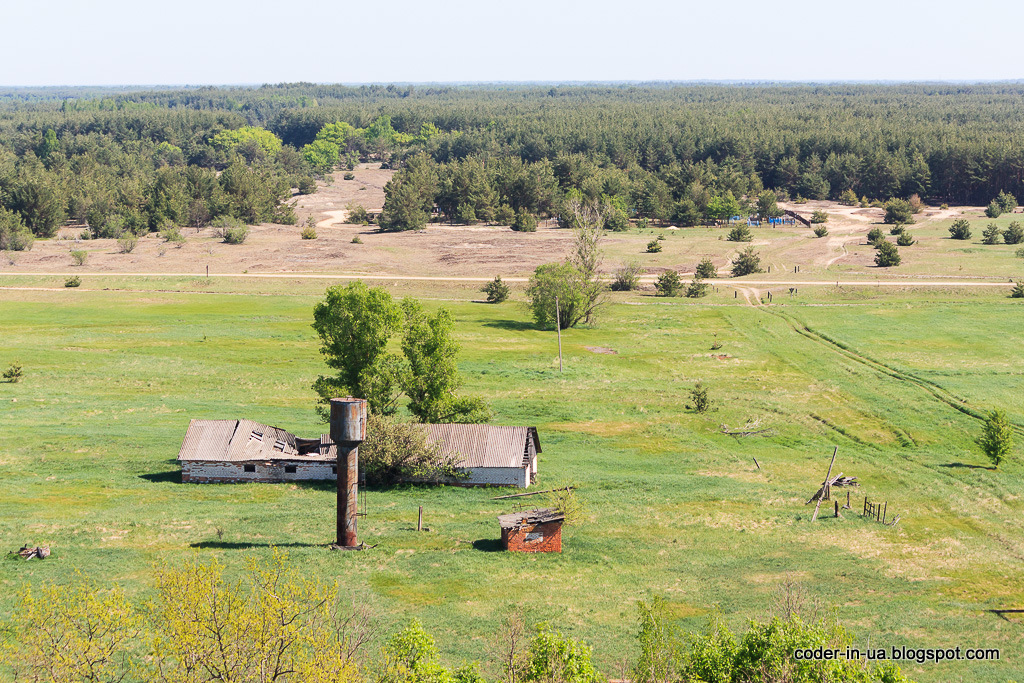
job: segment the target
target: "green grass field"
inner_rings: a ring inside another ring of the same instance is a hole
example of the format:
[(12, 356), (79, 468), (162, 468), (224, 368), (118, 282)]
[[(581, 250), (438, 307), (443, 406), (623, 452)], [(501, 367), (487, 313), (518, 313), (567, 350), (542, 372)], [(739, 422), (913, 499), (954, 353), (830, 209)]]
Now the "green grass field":
[[(609, 675), (635, 648), (635, 602), (663, 595), (687, 627), (697, 630), (716, 607), (733, 628), (766, 615), (781, 583), (795, 580), (824, 608), (835, 608), (863, 646), (999, 646), (1002, 662), (904, 666), (919, 681), (1001, 681), (1024, 675), (1022, 627), (986, 610), (1024, 607), (1024, 469), (1015, 459), (993, 472), (973, 442), (981, 423), (968, 413), (1002, 406), (1017, 425), (1024, 425), (1023, 308), (1003, 292), (805, 288), (770, 307), (750, 308), (726, 289), (698, 302), (630, 294), (613, 296), (597, 326), (564, 332), (565, 371), (558, 373), (554, 334), (535, 330), (522, 302), (482, 305), (470, 284), (397, 283), (392, 291), (449, 306), (456, 316), (467, 392), (490, 401), (497, 423), (537, 425), (543, 448), (538, 486), (575, 483), (589, 510), (583, 523), (568, 530), (559, 556), (525, 556), (496, 552), (497, 514), (514, 509), (495, 490), (411, 487), (369, 492), (369, 515), (361, 520), (361, 539), (379, 545), (364, 553), (330, 553), (323, 548), (333, 535), (333, 488), (316, 485), (181, 485), (174, 460), (189, 419), (249, 417), (305, 435), (320, 433), (309, 384), (324, 369), (309, 322), (325, 284), (311, 281), (89, 279), (94, 291), (4, 291), (0, 300), (0, 367), (18, 359), (26, 370), (21, 384), (0, 384), (0, 540), (6, 550), (28, 543), (50, 543), (56, 556), (47, 562), (4, 561), (0, 610), (8, 610), (19, 585), (67, 580), (75, 570), (143, 597), (150, 589), (152, 565), (196, 555), (219, 557), (232, 571), (282, 545), (306, 572), (341, 583), (391, 627), (417, 616), (434, 633), (449, 661), (485, 658), (494, 628), (515, 605), (594, 645), (599, 664)], [(834, 446), (839, 446), (837, 469), (861, 480), (843, 521), (826, 514), (813, 525), (805, 503), (823, 477)], [(898, 527), (883, 527), (858, 515), (865, 494), (902, 517)], [(697, 379), (709, 385), (716, 410), (697, 416), (685, 407)], [(775, 434), (735, 440), (720, 433), (720, 425), (737, 428), (752, 419)], [(3, 285), (46, 286), (39, 278), (4, 278)], [(418, 505), (423, 505), (429, 533), (414, 532)], [(587, 346), (613, 348), (618, 354), (593, 354)]]

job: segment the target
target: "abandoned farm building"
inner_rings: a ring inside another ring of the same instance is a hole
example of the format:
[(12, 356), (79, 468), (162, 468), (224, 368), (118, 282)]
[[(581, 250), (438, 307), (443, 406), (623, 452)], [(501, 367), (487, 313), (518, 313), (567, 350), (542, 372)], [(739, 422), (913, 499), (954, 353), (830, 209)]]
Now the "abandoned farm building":
[[(327, 434), (311, 439), (300, 438), (282, 429), (248, 420), (191, 420), (178, 456), (184, 482), (202, 483), (307, 481), (336, 479), (336, 448)], [(428, 442), (437, 447), (442, 456), (453, 457), (467, 476), (450, 482), (467, 486), (515, 486), (525, 488), (534, 482), (537, 472), (537, 459), (541, 449), (536, 428), (526, 427), (462, 424), (417, 425), (426, 432)]]

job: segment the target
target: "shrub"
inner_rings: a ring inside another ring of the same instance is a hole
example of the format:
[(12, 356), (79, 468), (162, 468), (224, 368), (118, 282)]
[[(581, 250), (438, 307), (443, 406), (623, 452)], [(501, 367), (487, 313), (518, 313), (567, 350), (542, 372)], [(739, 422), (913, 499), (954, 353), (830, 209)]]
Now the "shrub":
[(494, 213), (494, 222), (498, 225), (510, 225), (515, 219), (515, 211), (509, 206), (503, 204), (496, 209)]
[(704, 258), (697, 266), (694, 274), (702, 279), (716, 278), (718, 274), (715, 266), (710, 258)]
[(691, 391), (692, 409), (696, 412), (702, 414), (710, 410), (712, 403), (707, 387), (699, 380)]
[(892, 198), (883, 205), (885, 212), (884, 222), (888, 224), (895, 223), (913, 223), (913, 210), (910, 203), (904, 200)]
[(1024, 298), (1024, 282), (1020, 281), (1016, 282), (1014, 287), (1011, 291), (1010, 298)]
[(353, 172), (347, 172), (343, 174), (343, 179), (347, 181), (355, 180), (355, 176)]
[(230, 244), (241, 244), (245, 242), (249, 233), (249, 229), (246, 225), (241, 227), (228, 228), (223, 231), (223, 242)]
[(124, 235), (117, 240), (119, 253), (127, 254), (132, 252), (136, 247), (138, 243), (138, 239), (134, 234), (129, 233)]
[(78, 239), (85, 241), (92, 239), (92, 234), (90, 230), (84, 228), (79, 234)]
[(800, 195), (799, 193), (793, 200), (793, 203), (799, 205), (806, 204), (808, 200)]
[(67, 288), (72, 288), (79, 287), (81, 283), (81, 278), (77, 276), (73, 276), (66, 279), (64, 285)]
[(360, 237), (357, 235), (352, 238), (351, 243), (356, 244), (363, 244), (363, 242)]
[(868, 243), (876, 246), (880, 241), (884, 241), (884, 234), (882, 230), (876, 227), (869, 231), (867, 238)]
[(365, 208), (360, 204), (352, 202), (345, 206), (347, 212), (346, 217), (346, 223), (351, 224), (365, 225), (369, 224), (369, 216)]
[(992, 245), (1001, 244), (1003, 233), (996, 224), (990, 223), (983, 232), (983, 236), (982, 243), (988, 245)]
[(700, 298), (706, 296), (710, 289), (710, 285), (704, 282), (698, 275), (694, 274), (692, 279), (685, 291), (685, 296), (689, 298)]
[(919, 195), (915, 193), (916, 194), (912, 194), (908, 200), (909, 205), (913, 214), (917, 214), (921, 212), (924, 208), (924, 204)]
[(984, 212), (985, 216), (993, 219), (998, 217), (1004, 213), (1003, 209), (997, 201), (993, 200), (986, 208)]
[(587, 646), (561, 634), (545, 623), (541, 623), (536, 627), (536, 631), (526, 654), (526, 663), (520, 679), (525, 683), (598, 683), (603, 679), (593, 666), (591, 649)]
[(878, 250), (875, 257), (875, 264), (879, 267), (892, 267), (900, 265), (901, 259), (896, 246), (890, 242), (883, 240), (875, 246)]
[(299, 178), (297, 185), (298, 192), (302, 195), (308, 195), (316, 192), (317, 186), (315, 179), (310, 176), (304, 176)]
[(244, 227), (244, 223), (238, 219), (228, 215), (222, 215), (213, 220), (211, 225), (214, 229), (214, 236), (223, 239), (226, 235), (228, 230)]
[(614, 291), (632, 291), (639, 288), (639, 280), (640, 276), (644, 269), (638, 262), (635, 261), (621, 265), (615, 272), (613, 281), (610, 287)]
[(827, 222), (829, 218), (827, 213), (822, 210), (815, 210), (812, 214), (810, 221), (813, 224), (818, 224)]
[(737, 255), (733, 262), (731, 273), (733, 277), (738, 277), (750, 274), (763, 272), (759, 255), (752, 247), (747, 247), (744, 251)]
[(916, 242), (912, 236), (908, 231), (905, 231), (900, 233), (896, 241), (897, 246), (911, 246), (916, 243)]
[(895, 224), (890, 230), (890, 235), (894, 236), (903, 234), (907, 230), (903, 224)]
[(500, 276), (496, 276), (493, 280), (484, 285), (480, 291), (486, 294), (488, 303), (500, 303), (506, 301), (510, 294), (510, 288), (501, 280)]
[(813, 228), (813, 232), (816, 237), (821, 238), (827, 236), (829, 233), (828, 228), (824, 225), (819, 225)]
[(19, 383), (23, 376), (23, 366), (18, 362), (16, 361), (11, 363), (7, 370), (4, 371), (2, 376), (8, 383)]
[(655, 239), (647, 243), (646, 249), (646, 253), (658, 253), (662, 251), (662, 246), (659, 240)]
[(453, 465), (459, 461), (457, 457), (443, 456), (438, 449), (427, 441), (425, 432), (412, 423), (401, 422), (391, 417), (370, 413), (367, 417), (366, 440), (359, 445), (360, 472), (365, 472), (367, 481), (371, 485), (392, 485), (404, 481), (435, 481), (450, 476), (456, 477), (460, 474)]
[(512, 230), (519, 232), (536, 232), (538, 223), (537, 218), (531, 213), (521, 208), (516, 212), (515, 217), (510, 226)]
[(646, 230), (649, 226), (649, 220), (646, 218), (641, 218), (636, 222), (636, 227), (641, 231)]
[(8, 210), (0, 204), (0, 250), (19, 251), (31, 249), (34, 241), (34, 237), (30, 229), (25, 226), (20, 214)]
[(857, 205), (859, 201), (855, 192), (851, 189), (847, 189), (841, 193), (839, 200), (842, 204), (849, 206)]
[(300, 233), (301, 239), (306, 240), (315, 240), (318, 236), (316, 231), (313, 227), (307, 226), (302, 229)]
[(683, 286), (682, 281), (677, 271), (673, 270), (668, 270), (660, 275), (657, 279), (655, 285), (657, 291), (660, 296), (672, 297), (677, 296), (682, 292)]
[(1006, 244), (1019, 244), (1024, 242), (1024, 229), (1018, 221), (1011, 222), (1003, 233), (1003, 239)]
[(558, 324), (561, 329), (569, 329), (588, 317), (592, 312), (590, 283), (582, 272), (570, 262), (544, 264), (537, 267), (526, 290), (529, 298), (531, 311), (538, 326), (549, 329), (555, 328), (556, 307), (558, 314)]
[(617, 207), (612, 207), (606, 213), (604, 227), (610, 231), (621, 232), (628, 230), (630, 226), (629, 219), (625, 212)]
[(72, 250), (70, 254), (74, 264), (78, 266), (83, 266), (87, 262), (88, 256), (88, 252), (81, 250)]
[(465, 225), (471, 225), (477, 223), (477, 217), (475, 211), (474, 206), (467, 202), (465, 202), (458, 205), (455, 218), (456, 222)]
[(735, 242), (749, 242), (753, 240), (753, 235), (749, 228), (744, 224), (737, 225), (728, 233), (727, 240)]
[(1000, 191), (994, 201), (999, 205), (1003, 213), (1012, 213), (1017, 206), (1017, 199), (1012, 195), (1004, 191)]
[(1018, 258), (1020, 258), (1024, 259), (1024, 248), (1018, 248), (1020, 249), (1016, 250), (1015, 255)]
[(978, 439), (977, 443), (993, 464), (994, 468), (998, 468), (1001, 463), (1011, 452), (1013, 448), (1013, 429), (1005, 413), (997, 409), (988, 414), (982, 434)]
[(967, 240), (971, 238), (970, 223), (965, 219), (957, 219), (949, 229), (951, 239), (963, 240)]
[(186, 239), (178, 227), (172, 226), (164, 229), (160, 234), (165, 241), (172, 244), (177, 248), (184, 246)]
[(949, 205), (947, 203), (943, 203), (940, 205), (940, 209), (943, 210), (947, 210), (949, 209)]

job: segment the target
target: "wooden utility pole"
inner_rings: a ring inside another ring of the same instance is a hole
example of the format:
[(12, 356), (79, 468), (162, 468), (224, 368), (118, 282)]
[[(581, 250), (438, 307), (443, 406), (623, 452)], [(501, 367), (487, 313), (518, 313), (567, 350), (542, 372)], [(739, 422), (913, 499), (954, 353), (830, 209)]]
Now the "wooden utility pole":
[(562, 348), (560, 334), (560, 311), (558, 298), (556, 294), (555, 300), (556, 306), (556, 330), (558, 341), (559, 367), (560, 374), (562, 371)]

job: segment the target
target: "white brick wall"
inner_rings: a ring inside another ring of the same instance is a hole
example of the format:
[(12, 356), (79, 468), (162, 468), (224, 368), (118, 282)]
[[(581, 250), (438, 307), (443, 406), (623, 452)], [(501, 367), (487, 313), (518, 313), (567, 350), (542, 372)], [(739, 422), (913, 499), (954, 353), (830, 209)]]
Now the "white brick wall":
[[(333, 462), (292, 462), (282, 461), (271, 464), (203, 461), (187, 461), (182, 463), (182, 481), (198, 483), (236, 483), (253, 481), (268, 482), (304, 481), (316, 480), (336, 481)], [(469, 478), (451, 480), (452, 484), (468, 486), (513, 486), (525, 488), (530, 484), (531, 466), (519, 468), (468, 468)], [(293, 473), (284, 471), (287, 465), (294, 465), (297, 471)], [(255, 466), (255, 472), (245, 472), (246, 464)]]

